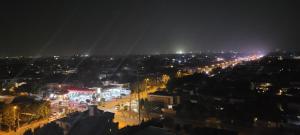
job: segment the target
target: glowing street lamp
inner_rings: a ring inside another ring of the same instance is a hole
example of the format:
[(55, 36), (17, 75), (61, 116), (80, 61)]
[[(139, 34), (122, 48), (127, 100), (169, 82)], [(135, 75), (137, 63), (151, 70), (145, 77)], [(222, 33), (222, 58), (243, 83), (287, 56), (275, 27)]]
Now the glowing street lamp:
[(19, 128), (19, 115), (17, 118), (16, 110), (19, 108), (17, 106), (13, 106), (14, 116), (14, 120), (18, 121), (17, 122), (17, 128)]
[(145, 78), (145, 79), (146, 91), (148, 87), (148, 83), (150, 79), (149, 78)]

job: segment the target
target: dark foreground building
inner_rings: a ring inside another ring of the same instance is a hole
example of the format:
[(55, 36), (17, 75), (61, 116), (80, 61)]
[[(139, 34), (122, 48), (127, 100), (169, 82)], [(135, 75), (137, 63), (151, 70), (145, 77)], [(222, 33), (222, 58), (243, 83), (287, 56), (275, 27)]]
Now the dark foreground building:
[(88, 110), (84, 112), (76, 112), (71, 114), (67, 117), (58, 120), (54, 122), (50, 123), (39, 129), (34, 130), (34, 134), (29, 131), (24, 134), (31, 135), (29, 134), (40, 135), (113, 135), (117, 134), (118, 128), (118, 123), (113, 123), (114, 114), (109, 112), (105, 112), (101, 110), (97, 109), (97, 107), (95, 106), (89, 106)]

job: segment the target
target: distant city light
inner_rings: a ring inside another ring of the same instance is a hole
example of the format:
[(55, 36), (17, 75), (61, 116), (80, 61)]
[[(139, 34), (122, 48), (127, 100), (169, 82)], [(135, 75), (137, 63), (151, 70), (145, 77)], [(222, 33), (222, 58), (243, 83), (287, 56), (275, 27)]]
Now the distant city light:
[(219, 57), (218, 56), (216, 60), (219, 61), (224, 61), (224, 58)]
[(100, 94), (101, 92), (101, 88), (97, 88), (97, 94)]
[(300, 59), (300, 56), (294, 56), (293, 59)]
[(183, 54), (184, 53), (183, 50), (180, 50), (176, 51), (176, 54)]

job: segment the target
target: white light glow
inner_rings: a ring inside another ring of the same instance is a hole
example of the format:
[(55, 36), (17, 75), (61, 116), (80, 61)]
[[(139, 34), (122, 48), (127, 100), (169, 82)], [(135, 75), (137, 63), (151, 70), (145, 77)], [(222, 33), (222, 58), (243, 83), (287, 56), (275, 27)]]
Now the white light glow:
[(183, 54), (184, 53), (183, 50), (180, 50), (176, 51), (176, 54)]

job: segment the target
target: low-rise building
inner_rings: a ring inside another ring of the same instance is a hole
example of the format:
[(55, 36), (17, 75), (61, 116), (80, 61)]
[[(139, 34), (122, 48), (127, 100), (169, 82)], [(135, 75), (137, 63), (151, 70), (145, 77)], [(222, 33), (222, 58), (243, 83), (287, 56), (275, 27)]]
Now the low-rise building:
[(158, 91), (153, 93), (152, 93), (148, 95), (148, 101), (153, 102), (158, 102), (163, 103), (164, 107), (170, 109), (172, 109), (174, 105), (176, 105), (180, 104), (180, 97), (176, 95), (169, 93), (165, 91)]

